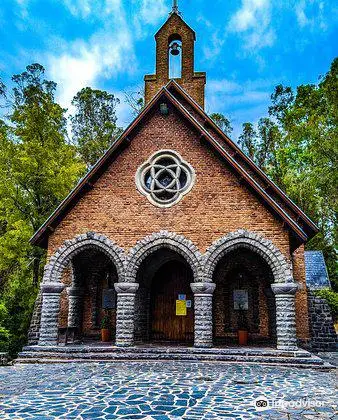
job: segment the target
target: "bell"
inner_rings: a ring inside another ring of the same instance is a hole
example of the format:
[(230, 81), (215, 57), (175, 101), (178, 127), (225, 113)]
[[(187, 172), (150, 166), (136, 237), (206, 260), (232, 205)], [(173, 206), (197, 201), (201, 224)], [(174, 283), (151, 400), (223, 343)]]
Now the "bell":
[(180, 54), (179, 48), (179, 44), (175, 42), (170, 46), (170, 53), (174, 56), (176, 56)]

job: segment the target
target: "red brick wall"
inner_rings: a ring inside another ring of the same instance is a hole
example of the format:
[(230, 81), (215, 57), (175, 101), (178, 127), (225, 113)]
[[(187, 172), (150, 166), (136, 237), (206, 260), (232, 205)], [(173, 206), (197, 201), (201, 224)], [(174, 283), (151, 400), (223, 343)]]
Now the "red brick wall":
[(156, 37), (156, 74), (145, 76), (145, 103), (147, 104), (152, 98), (162, 87), (168, 83), (169, 79), (169, 54), (168, 50), (170, 38), (173, 34), (177, 35), (181, 38), (182, 46), (182, 77), (175, 80), (186, 90), (189, 95), (199, 103), (201, 107), (204, 107), (204, 95), (206, 76), (204, 72), (194, 73), (194, 44), (195, 42), (193, 30), (187, 26), (178, 15), (173, 14), (161, 28)]
[[(167, 230), (182, 234), (193, 241), (203, 253), (213, 241), (224, 235), (242, 228), (256, 232), (272, 241), (277, 248), (289, 259), (289, 236), (282, 224), (240, 181), (230, 168), (226, 166), (206, 144), (199, 141), (199, 137), (176, 112), (171, 109), (169, 116), (162, 116), (156, 110), (148, 119), (127, 148), (110, 166), (89, 192), (81, 199), (49, 237), (48, 255), (52, 254), (66, 239), (70, 239), (78, 234), (92, 231), (103, 233), (126, 250), (135, 245), (136, 241), (154, 232)], [(152, 154), (161, 149), (174, 149), (193, 166), (196, 172), (196, 179), (194, 187), (178, 204), (166, 209), (155, 207), (137, 190), (135, 183), (135, 171)], [(297, 313), (307, 310), (303, 294), (301, 298), (297, 298)], [(303, 321), (297, 324), (299, 334), (305, 337), (308, 332)], [(298, 259), (295, 268), (301, 270), (298, 266)]]
[(305, 269), (304, 250), (304, 246), (300, 246), (292, 255), (294, 275), (294, 280), (300, 284), (300, 290), (297, 291), (296, 296), (296, 308), (297, 330), (297, 334), (298, 338), (305, 340), (309, 338), (310, 335), (309, 330), (308, 300), (305, 277)]
[[(241, 182), (238, 178), (216, 155), (213, 151), (199, 141), (198, 137), (177, 114), (172, 112), (167, 118), (156, 112), (145, 124), (128, 147), (110, 166), (106, 172), (95, 184), (92, 190), (76, 204), (75, 208), (68, 214), (50, 236), (48, 254), (53, 253), (65, 240), (90, 230), (103, 233), (126, 249), (134, 246), (136, 241), (153, 232), (165, 229), (184, 235), (196, 243), (202, 252), (215, 240), (232, 231), (242, 228), (257, 232), (269, 239), (289, 258), (289, 242), (288, 233), (272, 214)], [(137, 189), (135, 183), (135, 174), (139, 166), (152, 154), (161, 149), (174, 149), (195, 168), (196, 178), (194, 187), (179, 203), (168, 209), (154, 207)]]

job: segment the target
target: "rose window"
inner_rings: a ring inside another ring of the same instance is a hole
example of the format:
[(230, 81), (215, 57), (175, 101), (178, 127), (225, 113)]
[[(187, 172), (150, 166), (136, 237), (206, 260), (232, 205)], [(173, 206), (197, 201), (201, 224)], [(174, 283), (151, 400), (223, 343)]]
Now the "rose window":
[(194, 177), (194, 170), (189, 164), (182, 159), (180, 155), (173, 151), (165, 150), (156, 153), (150, 157), (148, 161), (143, 164), (138, 170), (136, 176), (136, 183), (139, 191), (149, 199), (153, 204), (164, 207), (169, 207), (177, 202), (192, 188)]

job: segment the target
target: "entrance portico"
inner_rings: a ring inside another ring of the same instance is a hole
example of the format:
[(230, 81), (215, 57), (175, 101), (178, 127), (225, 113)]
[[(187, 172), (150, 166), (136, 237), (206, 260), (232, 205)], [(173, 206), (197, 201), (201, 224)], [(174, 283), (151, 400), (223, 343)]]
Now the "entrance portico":
[[(283, 255), (267, 240), (252, 232), (240, 231), (228, 235), (213, 243), (203, 255), (191, 241), (181, 235), (164, 231), (151, 235), (138, 242), (127, 254), (114, 243), (103, 236), (91, 232), (69, 241), (50, 259), (41, 288), (42, 295), (41, 318), (39, 329), (39, 346), (55, 345), (61, 320), (67, 319), (69, 327), (79, 327), (79, 334), (85, 335), (88, 319), (97, 320), (102, 310), (100, 303), (94, 308), (93, 302), (99, 302), (97, 295), (93, 300), (93, 291), (108, 287), (114, 277), (117, 296), (116, 313), (116, 345), (124, 347), (139, 343), (160, 342), (178, 344), (191, 342), (196, 347), (211, 347), (215, 344), (222, 344), (221, 337), (235, 337), (238, 319), (234, 306), (234, 290), (244, 290), (249, 299), (244, 309), (248, 320), (249, 336), (253, 344), (277, 344), (277, 350), (297, 350), (294, 298), (297, 286), (290, 276), (291, 269)], [(106, 261), (99, 276), (93, 280), (91, 266), (97, 269), (99, 261)], [(64, 281), (63, 275), (70, 263), (72, 268), (71, 284)], [(176, 305), (178, 300), (182, 300), (184, 314), (178, 314)], [(111, 317), (115, 326), (115, 310), (112, 308)], [(90, 329), (92, 338), (100, 332)], [(92, 303), (83, 310), (85, 301)], [(87, 288), (94, 281), (96, 288)], [(77, 266), (82, 262), (82, 270)]]

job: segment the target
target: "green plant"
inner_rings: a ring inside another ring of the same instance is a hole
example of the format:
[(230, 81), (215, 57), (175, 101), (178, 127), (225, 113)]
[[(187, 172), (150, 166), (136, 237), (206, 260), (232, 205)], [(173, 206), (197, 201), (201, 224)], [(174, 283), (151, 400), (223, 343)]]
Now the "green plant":
[(101, 329), (110, 329), (111, 327), (111, 320), (109, 314), (105, 314), (101, 321)]
[(337, 321), (338, 319), (338, 293), (334, 291), (331, 289), (327, 288), (319, 291), (316, 293), (318, 297), (324, 298), (327, 302), (331, 310), (334, 320)]

